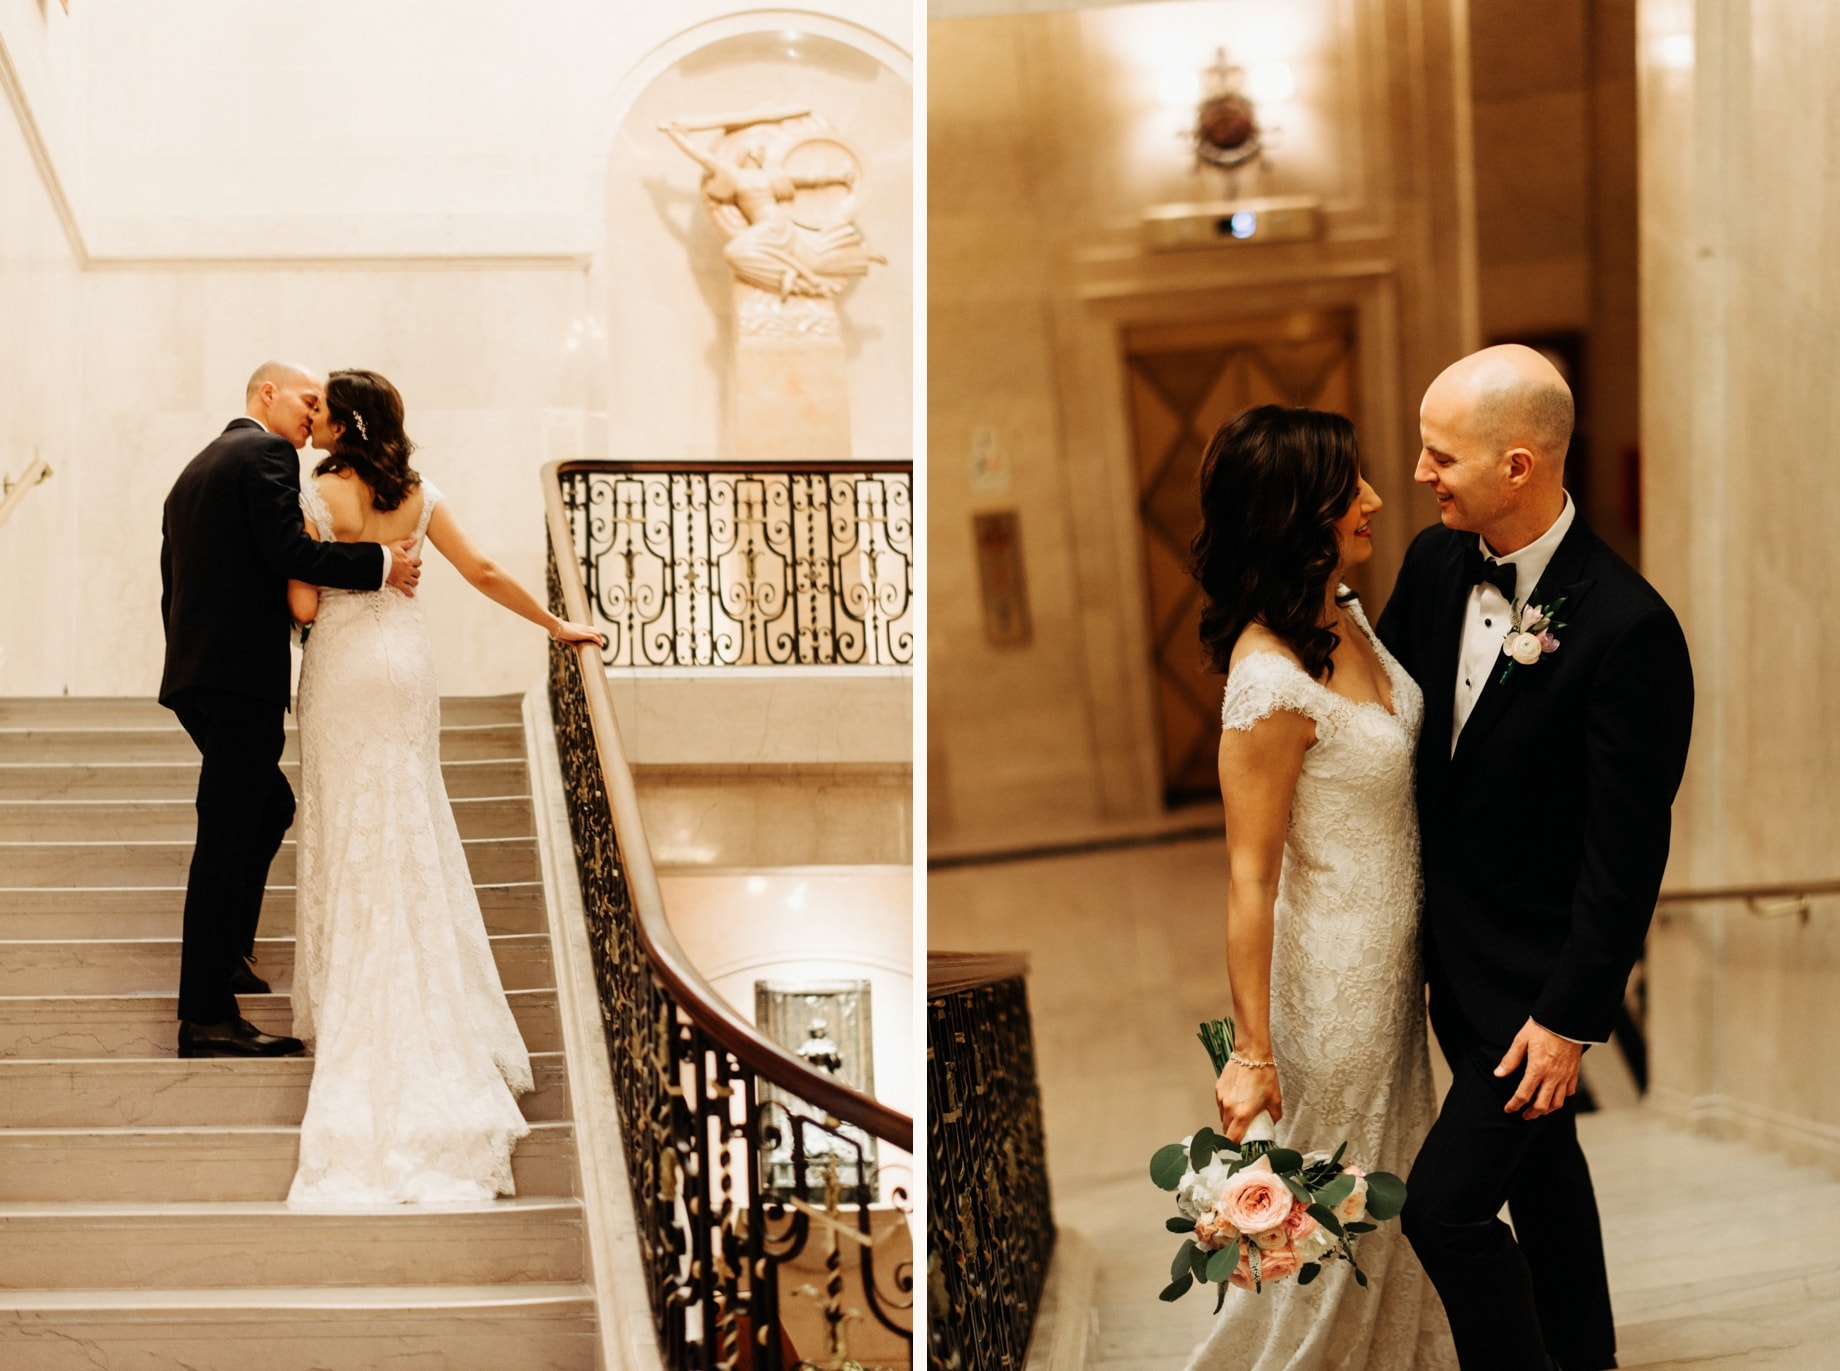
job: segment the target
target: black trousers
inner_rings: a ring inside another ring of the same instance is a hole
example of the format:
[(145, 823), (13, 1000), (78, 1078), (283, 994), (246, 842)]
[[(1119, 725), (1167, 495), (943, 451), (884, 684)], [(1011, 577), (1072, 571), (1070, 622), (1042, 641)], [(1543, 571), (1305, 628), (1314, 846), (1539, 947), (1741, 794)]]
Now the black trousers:
[(278, 765), (285, 741), (283, 706), (225, 692), (194, 686), (168, 702), (203, 756), (196, 803), (198, 825), (184, 908), (178, 1018), (192, 1023), (218, 1024), (240, 1015), (229, 980), (253, 946), (268, 870), (294, 815), (294, 795)]
[[(1577, 1140), (1574, 1104), (1530, 1122), (1502, 1110), (1521, 1079), (1519, 1071), (1499, 1080), (1492, 1073), (1506, 1050), (1485, 1045), (1454, 1015), (1434, 1015), (1434, 1025), (1454, 1075), (1452, 1087), (1411, 1171), (1402, 1228), (1442, 1297), (1463, 1371), (1547, 1371), (1549, 1354), (1564, 1371), (1604, 1371), (1615, 1366), (1615, 1337), (1598, 1211), (1588, 1166)], [(1513, 1221), (1513, 1231), (1497, 1217), (1505, 1203)]]

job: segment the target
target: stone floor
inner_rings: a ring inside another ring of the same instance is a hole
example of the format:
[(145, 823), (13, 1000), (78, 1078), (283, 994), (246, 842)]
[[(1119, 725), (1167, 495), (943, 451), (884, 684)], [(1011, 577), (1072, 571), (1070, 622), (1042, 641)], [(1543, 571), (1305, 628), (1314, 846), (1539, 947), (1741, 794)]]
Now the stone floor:
[[(1213, 1305), (1193, 1295), (1171, 1306), (1157, 1301), (1171, 1251), (1162, 1202), (1144, 1174), (1155, 1147), (1191, 1131), (1212, 1108), (1208, 1066), (1193, 1036), (1196, 1022), (1228, 1012), (1223, 961), (1225, 871), (1220, 842), (1186, 842), (936, 872), (929, 881), (929, 944), (939, 950), (1023, 950), (1031, 955), (1030, 989), (1056, 1217), (1064, 1235), (1029, 1361), (1036, 1371), (1174, 1371), (1206, 1333)], [(1840, 1254), (1830, 1236), (1840, 1222), (1840, 1182), (1751, 1149), (1683, 1132), (1635, 1103), (1633, 1086), (1608, 1053), (1587, 1057), (1589, 1084), (1606, 1107), (1580, 1121), (1603, 1212), (1622, 1367), (1813, 1371), (1840, 1366)]]

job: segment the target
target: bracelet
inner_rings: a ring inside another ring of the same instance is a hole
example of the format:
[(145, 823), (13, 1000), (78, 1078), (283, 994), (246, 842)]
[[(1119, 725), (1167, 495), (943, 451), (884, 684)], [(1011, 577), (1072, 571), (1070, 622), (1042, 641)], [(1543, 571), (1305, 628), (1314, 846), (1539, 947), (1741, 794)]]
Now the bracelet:
[(1243, 1057), (1236, 1053), (1229, 1054), (1228, 1063), (1251, 1069), (1276, 1069), (1276, 1060), (1257, 1060)]

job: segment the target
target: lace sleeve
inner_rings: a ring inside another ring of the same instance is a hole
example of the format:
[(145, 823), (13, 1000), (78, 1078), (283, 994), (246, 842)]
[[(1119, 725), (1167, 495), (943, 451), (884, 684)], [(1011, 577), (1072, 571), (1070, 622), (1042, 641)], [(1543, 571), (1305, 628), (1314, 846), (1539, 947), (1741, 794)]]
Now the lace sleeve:
[(1324, 688), (1309, 678), (1301, 669), (1277, 654), (1262, 651), (1249, 653), (1232, 669), (1225, 688), (1222, 709), (1222, 723), (1226, 729), (1247, 730), (1277, 710), (1284, 709), (1304, 715), (1316, 723), (1318, 743), (1326, 737), (1333, 726), (1331, 713), (1323, 707)]

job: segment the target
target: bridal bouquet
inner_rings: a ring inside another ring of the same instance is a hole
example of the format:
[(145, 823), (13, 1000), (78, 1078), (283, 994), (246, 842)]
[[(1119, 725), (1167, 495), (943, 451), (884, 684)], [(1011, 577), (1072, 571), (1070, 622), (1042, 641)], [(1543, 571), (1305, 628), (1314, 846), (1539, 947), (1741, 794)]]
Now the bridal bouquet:
[[(1188, 1234), (1171, 1267), (1171, 1282), (1160, 1294), (1165, 1302), (1180, 1298), (1197, 1282), (1219, 1284), (1215, 1313), (1223, 1306), (1228, 1284), (1262, 1293), (1263, 1283), (1295, 1277), (1300, 1286), (1314, 1281), (1328, 1260), (1347, 1260), (1363, 1288), (1368, 1283), (1354, 1256), (1359, 1237), (1400, 1214), (1407, 1191), (1399, 1177), (1344, 1163), (1345, 1142), (1333, 1152), (1302, 1153), (1273, 1143), (1269, 1117), (1261, 1114), (1239, 1146), (1205, 1126), (1187, 1140), (1158, 1149), (1150, 1163), (1150, 1176), (1158, 1188), (1174, 1192), (1178, 1215), (1165, 1221), (1170, 1232)], [(1219, 1074), (1232, 1050), (1233, 1026), (1229, 1019), (1200, 1025), (1200, 1038)]]

